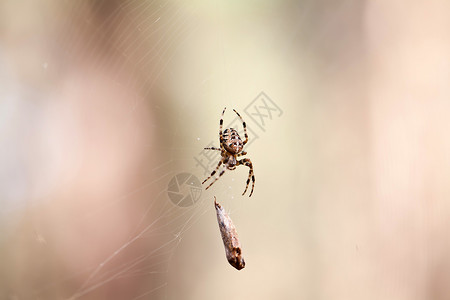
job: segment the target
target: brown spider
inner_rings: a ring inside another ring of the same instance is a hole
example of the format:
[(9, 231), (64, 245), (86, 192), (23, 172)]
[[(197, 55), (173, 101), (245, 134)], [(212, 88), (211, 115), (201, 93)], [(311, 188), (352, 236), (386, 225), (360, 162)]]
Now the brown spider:
[(213, 147), (203, 148), (206, 150), (216, 150), (221, 151), (221, 157), (222, 157), (214, 171), (212, 171), (211, 175), (202, 182), (203, 184), (214, 175), (222, 164), (227, 168), (222, 170), (217, 178), (215, 178), (213, 182), (209, 184), (206, 188), (207, 189), (219, 179), (224, 173), (226, 169), (233, 170), (240, 165), (244, 165), (249, 167), (249, 175), (246, 183), (246, 187), (242, 195), (246, 194), (251, 178), (252, 182), (252, 188), (249, 197), (252, 195), (254, 187), (255, 181), (253, 170), (253, 166), (251, 160), (247, 158), (239, 160), (236, 158), (247, 154), (248, 152), (242, 151), (244, 146), (248, 141), (248, 136), (245, 123), (239, 113), (233, 109), (243, 123), (245, 137), (245, 141), (242, 141), (237, 131), (233, 128), (225, 129), (222, 135), (223, 118), (226, 108), (226, 106), (222, 112), (222, 116), (220, 120), (220, 127), (219, 132), (220, 148)]

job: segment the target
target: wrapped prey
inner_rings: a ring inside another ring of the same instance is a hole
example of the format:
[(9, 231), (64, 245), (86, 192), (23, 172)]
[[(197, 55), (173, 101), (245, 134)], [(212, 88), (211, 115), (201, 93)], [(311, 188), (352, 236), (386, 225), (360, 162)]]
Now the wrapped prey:
[(217, 216), (218, 223), (224, 245), (227, 259), (230, 264), (238, 270), (242, 270), (245, 266), (245, 262), (242, 254), (241, 245), (239, 241), (236, 229), (231, 219), (222, 206), (217, 202), (217, 201), (215, 196), (215, 205)]

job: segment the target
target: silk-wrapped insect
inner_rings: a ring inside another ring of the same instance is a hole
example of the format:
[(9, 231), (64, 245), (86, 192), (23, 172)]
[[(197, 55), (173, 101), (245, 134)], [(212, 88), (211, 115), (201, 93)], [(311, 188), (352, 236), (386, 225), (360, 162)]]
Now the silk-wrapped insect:
[(217, 216), (218, 223), (224, 245), (227, 259), (230, 264), (238, 270), (242, 270), (245, 266), (245, 262), (242, 255), (241, 244), (240, 244), (236, 229), (231, 219), (222, 206), (217, 202), (217, 201), (215, 196), (215, 205)]

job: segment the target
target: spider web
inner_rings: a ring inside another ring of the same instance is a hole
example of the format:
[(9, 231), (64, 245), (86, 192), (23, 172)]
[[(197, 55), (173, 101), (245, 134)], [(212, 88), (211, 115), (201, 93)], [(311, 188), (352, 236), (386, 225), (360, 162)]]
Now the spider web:
[[(38, 267), (29, 266), (31, 271), (43, 273), (42, 279), (25, 281), (15, 287), (12, 281), (3, 289), (6, 297), (17, 297), (83, 299), (152, 299), (164, 296), (170, 260), (185, 233), (208, 211), (214, 209), (201, 196), (201, 190), (186, 183), (176, 183), (182, 195), (191, 193), (192, 203), (182, 206), (170, 199), (167, 191), (174, 186), (168, 186), (169, 181), (181, 172), (194, 172), (193, 167), (185, 164), (186, 154), (177, 152), (179, 124), (170, 127), (174, 132), (156, 124), (150, 124), (161, 138), (168, 137), (172, 139), (159, 143), (144, 144), (144, 151), (158, 153), (162, 159), (147, 158), (150, 171), (133, 181), (134, 188), (122, 195), (112, 195), (109, 201), (87, 205), (74, 212), (74, 218), (89, 225), (90, 230), (95, 231), (102, 227), (103, 219), (107, 225), (107, 214), (118, 209), (135, 205), (143, 209), (132, 215), (138, 217), (128, 224), (127, 234), (117, 233), (122, 237), (104, 248), (103, 254), (91, 260), (88, 267), (84, 262), (66, 272), (57, 267), (53, 269), (53, 275)], [(83, 2), (67, 2), (62, 5), (63, 13), (52, 15), (52, 22), (59, 23), (62, 31), (54, 44), (58, 46), (57, 52), (63, 59), (49, 55), (41, 65), (47, 74), (64, 76), (70, 66), (90, 64), (87, 72), (113, 74), (105, 85), (125, 86), (123, 96), (129, 103), (117, 120), (132, 135), (131, 142), (135, 142), (146, 125), (140, 124), (142, 110), (148, 109), (148, 100), (163, 90), (155, 91), (155, 86), (165, 73), (177, 46), (186, 42), (195, 30), (188, 22), (196, 13), (179, 2), (129, 1), (111, 5), (110, 1)], [(28, 205), (32, 210), (41, 210), (51, 202), (46, 195), (38, 191), (41, 199), (28, 203), (15, 204), (25, 195), (16, 195), (8, 183), (15, 179), (5, 179), (4, 199), (8, 205), (1, 213), (8, 219)], [(36, 228), (34, 238), (42, 247), (41, 251), (55, 251), (52, 241), (52, 234), (43, 226), (32, 224), (31, 228)], [(155, 101), (152, 108), (157, 114), (156, 119), (174, 119), (166, 116), (171, 113)], [(124, 73), (135, 75), (128, 78), (120, 77)], [(44, 178), (37, 186), (49, 184)], [(103, 241), (99, 241), (91, 247), (99, 247)], [(104, 103), (97, 109), (105, 109), (108, 104)], [(96, 93), (87, 90), (87, 97)], [(51, 153), (47, 153), (43, 159), (48, 160)], [(105, 47), (109, 54), (103, 55)], [(132, 285), (133, 280), (141, 283)], [(87, 245), (79, 245), (80, 250)], [(18, 143), (11, 139), (10, 144)], [(87, 88), (95, 90), (94, 85)]]
[[(207, 202), (202, 199), (186, 208), (170, 201), (168, 195), (168, 182), (181, 171), (183, 156), (174, 151), (177, 140), (177, 133), (166, 132), (162, 126), (156, 129), (173, 138), (168, 148), (156, 146), (152, 144), (148, 146), (148, 151), (165, 151), (170, 152), (166, 161), (152, 169), (152, 177), (157, 179), (153, 182), (148, 182), (120, 198), (119, 202), (135, 200), (142, 200), (139, 194), (149, 188), (158, 193), (149, 199), (149, 203), (128, 239), (119, 248), (111, 248), (111, 253), (84, 273), (87, 277), (73, 292), (68, 299), (89, 298), (91, 293), (96, 295), (97, 290), (107, 290), (116, 284), (137, 278), (146, 284), (135, 290), (128, 289), (123, 296), (116, 298), (139, 299), (157, 298), (165, 295), (167, 284), (167, 276), (170, 261), (185, 232), (208, 211)], [(129, 111), (125, 113), (125, 122), (134, 122), (134, 113), (145, 107), (147, 99), (155, 94), (155, 86), (166, 71), (177, 46), (186, 42), (196, 29), (189, 25), (189, 20), (196, 14), (179, 1), (169, 2), (145, 1), (128, 1), (120, 4), (97, 26), (98, 34), (92, 36), (90, 43), (86, 48), (94, 51), (104, 43), (112, 46), (112, 51), (118, 53), (124, 57), (122, 61), (116, 60), (114, 55), (110, 60), (103, 61), (98, 59), (100, 69), (106, 66), (113, 66), (114, 73), (120, 73), (124, 68), (131, 69), (132, 74), (150, 73), (144, 75), (142, 81), (124, 82), (122, 78), (115, 79), (118, 84), (129, 86), (140, 91), (140, 95), (133, 95)], [(92, 8), (92, 15), (101, 14), (109, 5), (108, 1), (99, 1)], [(165, 109), (159, 109), (157, 102), (153, 108), (166, 119), (173, 119)], [(187, 188), (191, 190), (193, 199), (199, 200), (199, 189)], [(111, 34), (117, 38), (108, 41), (108, 32), (113, 27), (115, 31)], [(180, 186), (180, 194), (186, 194), (186, 185)], [(134, 247), (142, 241), (147, 245), (143, 247)], [(138, 34), (130, 34), (133, 30), (138, 30)], [(126, 254), (132, 252), (131, 258)]]
[[(143, 137), (139, 134), (145, 126), (140, 115), (148, 109), (154, 112), (154, 123), (147, 125), (156, 132), (152, 140), (145, 139), (144, 151), (157, 153), (147, 161), (148, 172), (132, 181), (133, 187), (127, 187), (125, 193), (114, 194), (105, 202), (90, 204), (75, 212), (73, 217), (91, 225), (94, 230), (110, 212), (129, 205), (141, 208), (120, 240), (107, 245), (101, 255), (90, 259), (88, 266), (81, 264), (78, 268), (71, 266), (67, 272), (56, 267), (52, 274), (29, 284), (29, 293), (21, 296), (20, 287), (7, 291), (7, 297), (20, 297), (80, 299), (154, 299), (167, 297), (167, 289), (170, 285), (168, 277), (172, 260), (183, 238), (192, 227), (202, 222), (206, 214), (214, 214), (213, 201), (199, 190), (176, 182), (177, 193), (183, 196), (191, 193), (192, 205), (178, 205), (168, 195), (171, 180), (184, 171), (202, 180), (214, 169), (209, 166), (207, 171), (201, 169), (194, 159), (199, 157), (203, 147), (218, 146), (217, 130), (221, 111), (235, 83), (232, 79), (221, 83), (218, 110), (204, 110), (209, 116), (199, 116), (197, 111), (189, 108), (197, 97), (204, 97), (208, 92), (207, 82), (214, 77), (200, 79), (197, 86), (189, 89), (190, 93), (180, 97), (175, 110), (160, 99), (168, 99), (175, 96), (166, 82), (171, 79), (182, 84), (176, 74), (169, 73), (176, 57), (180, 57), (179, 48), (195, 39), (200, 27), (192, 20), (205, 16), (197, 14), (202, 5), (190, 7), (181, 1), (160, 2), (131, 0), (113, 4), (106, 1), (71, 1), (61, 4), (65, 13), (56, 11), (52, 20), (61, 25), (61, 32), (57, 33), (58, 40), (50, 42), (58, 48), (59, 61), (49, 54), (42, 64), (43, 69), (54, 77), (65, 73), (67, 66), (60, 62), (69, 61), (71, 65), (89, 65), (88, 72), (110, 74), (107, 84), (126, 88), (122, 96), (128, 101), (116, 120), (131, 136), (133, 142)], [(225, 198), (233, 188), (239, 196), (243, 190), (247, 172), (243, 172), (237, 185), (215, 183), (216, 195)], [(234, 127), (243, 135), (242, 124), (229, 107), (224, 117), (224, 128)], [(51, 249), (51, 236), (45, 229), (37, 228), (34, 238), (46, 249)], [(255, 126), (249, 126), (249, 147), (264, 133)], [(39, 199), (32, 203), (31, 207), (46, 206), (47, 197), (44, 189), (37, 192)], [(229, 56), (224, 52), (218, 54), (223, 60), (220, 64), (225, 72), (233, 73), (237, 70), (227, 66)], [(298, 43), (297, 38), (303, 33), (299, 26), (293, 26), (290, 40), (292, 44)], [(31, 203), (24, 203), (4, 211), (5, 215), (14, 215), (16, 211)], [(318, 36), (310, 40), (311, 52), (324, 37)], [(309, 13), (309, 3), (305, 2), (300, 6), (303, 17)], [(108, 107), (107, 101), (91, 109), (100, 111)], [(57, 175), (52, 175), (46, 179), (42, 185), (47, 186)], [(259, 87), (250, 92), (249, 100), (261, 91)], [(219, 157), (218, 153), (211, 151), (215, 156), (210, 159), (217, 164)], [(12, 194), (5, 199), (17, 199), (25, 196)], [(296, 25), (295, 20), (298, 16), (290, 16), (289, 20)], [(344, 10), (347, 2), (341, 2), (339, 9)], [(234, 174), (229, 176), (228, 180), (236, 181)], [(121, 285), (134, 287), (120, 289)], [(217, 3), (217, 10), (224, 9)], [(109, 55), (102, 55), (107, 48)], [(207, 132), (202, 127), (208, 124)], [(185, 128), (189, 121), (189, 131)], [(196, 132), (206, 132), (203, 136)], [(43, 270), (42, 265), (35, 270)], [(135, 280), (139, 284), (129, 284)], [(127, 77), (122, 74), (136, 75)]]

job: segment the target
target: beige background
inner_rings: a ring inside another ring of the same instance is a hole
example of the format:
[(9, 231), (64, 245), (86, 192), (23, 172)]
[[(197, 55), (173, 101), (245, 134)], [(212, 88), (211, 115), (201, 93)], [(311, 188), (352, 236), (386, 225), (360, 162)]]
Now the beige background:
[[(140, 1), (3, 1), (0, 5), (0, 227), (0, 291), (2, 299), (409, 299), (448, 299), (450, 272), (449, 214), (450, 139), (449, 135), (450, 5), (447, 1), (408, 2), (396, 1)], [(194, 159), (211, 140), (217, 145), (220, 113), (226, 105), (225, 125), (235, 118), (231, 108), (237, 109), (258, 136), (247, 149), (255, 168), (256, 184), (253, 197), (241, 197), (248, 171), (244, 166), (227, 173), (193, 205), (185, 209), (172, 205), (165, 191), (172, 176), (187, 171), (203, 180), (205, 175)], [(215, 217), (213, 194), (229, 212), (239, 232), (247, 267), (239, 272), (227, 264)], [(262, 90), (283, 110), (260, 130), (245, 112), (248, 106)]]

